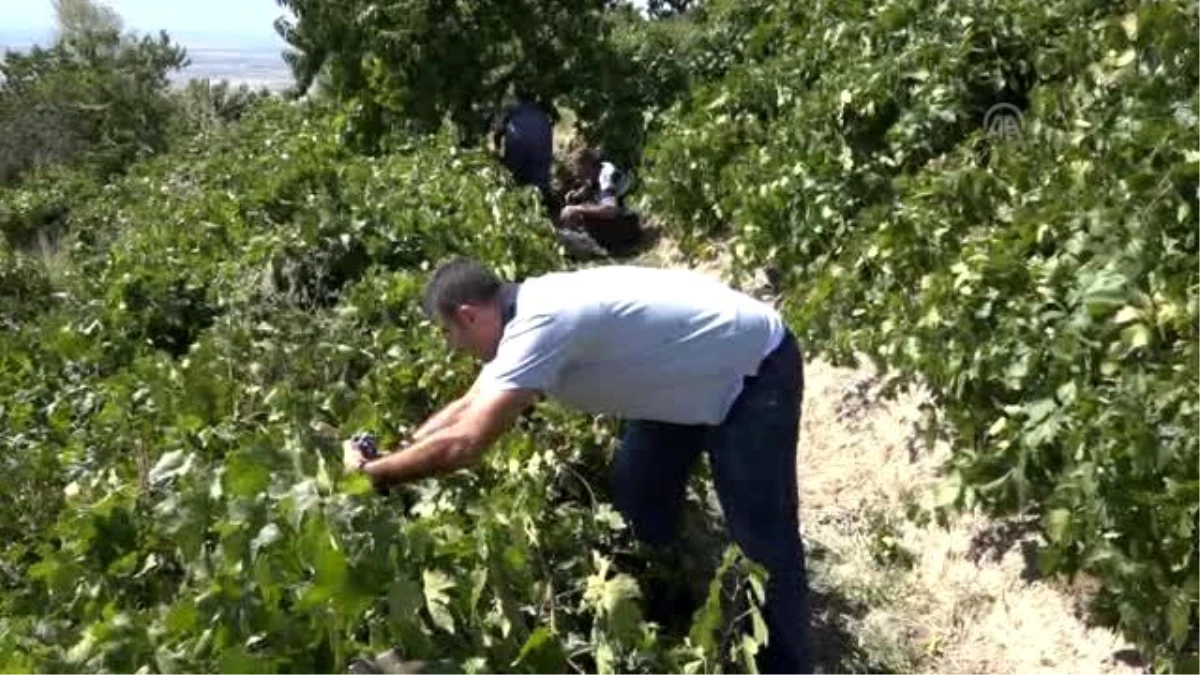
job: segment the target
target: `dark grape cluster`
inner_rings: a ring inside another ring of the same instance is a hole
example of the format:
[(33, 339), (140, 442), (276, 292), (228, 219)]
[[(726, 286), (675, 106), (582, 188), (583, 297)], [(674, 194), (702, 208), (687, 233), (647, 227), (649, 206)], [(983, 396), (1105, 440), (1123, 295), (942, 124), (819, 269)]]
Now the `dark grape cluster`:
[(366, 431), (361, 431), (351, 436), (351, 441), (355, 449), (368, 459), (376, 459), (379, 455), (376, 435)]

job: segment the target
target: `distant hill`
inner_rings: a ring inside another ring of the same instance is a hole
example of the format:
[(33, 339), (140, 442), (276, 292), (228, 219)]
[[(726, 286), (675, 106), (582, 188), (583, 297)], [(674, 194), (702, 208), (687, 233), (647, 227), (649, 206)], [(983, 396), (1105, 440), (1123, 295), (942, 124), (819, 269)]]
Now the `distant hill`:
[(47, 43), (52, 36), (53, 31), (49, 29), (40, 31), (36, 30), (17, 30), (0, 27), (0, 48), (7, 49), (27, 49), (33, 45), (39, 43)]
[(283, 49), (278, 47), (194, 47), (189, 45), (187, 50), (192, 64), (176, 77), (177, 81), (206, 78), (216, 81), (224, 79), (236, 84), (244, 83), (256, 88), (264, 86), (272, 90), (279, 90), (291, 85), (293, 76), (281, 56)]
[[(292, 84), (291, 73), (281, 56), (287, 45), (278, 37), (270, 34), (241, 35), (174, 32), (171, 38), (186, 47), (192, 64), (174, 77), (175, 81), (181, 83), (191, 79), (229, 80), (233, 84), (247, 84), (255, 88), (264, 86), (272, 90), (280, 90)], [(0, 29), (0, 49), (26, 50), (36, 44), (48, 44), (53, 36), (53, 29), (31, 30)]]

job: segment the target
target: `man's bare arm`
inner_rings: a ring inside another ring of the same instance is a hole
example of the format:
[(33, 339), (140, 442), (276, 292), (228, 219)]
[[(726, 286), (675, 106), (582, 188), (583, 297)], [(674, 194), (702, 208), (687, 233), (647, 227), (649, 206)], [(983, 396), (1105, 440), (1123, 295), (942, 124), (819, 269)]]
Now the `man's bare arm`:
[(458, 399), (450, 403), (428, 419), (412, 435), (412, 440), (418, 441), (441, 429), (445, 428), (453, 424), (470, 406), (480, 389), (478, 378), (468, 392)]
[(564, 223), (572, 225), (582, 225), (585, 220), (600, 221), (615, 221), (622, 215), (622, 209), (614, 204), (587, 203), (583, 204), (568, 205), (561, 210), (560, 218)]
[(477, 462), (482, 453), (505, 431), (512, 425), (522, 412), (536, 401), (538, 394), (530, 389), (501, 391), (477, 392), (468, 406), (453, 423), (434, 431), (405, 449), (366, 463), (362, 467), (373, 482), (387, 484), (414, 480), (467, 467)]

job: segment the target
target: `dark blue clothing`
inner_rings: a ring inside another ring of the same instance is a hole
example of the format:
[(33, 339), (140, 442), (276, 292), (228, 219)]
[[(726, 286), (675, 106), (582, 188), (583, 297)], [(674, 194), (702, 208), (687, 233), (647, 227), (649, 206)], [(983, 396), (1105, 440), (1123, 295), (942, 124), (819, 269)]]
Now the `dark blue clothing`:
[(810, 609), (803, 547), (799, 532), (796, 454), (803, 387), (803, 360), (798, 346), (790, 331), (780, 345), (763, 361), (755, 375), (744, 379), (744, 387), (723, 422), (718, 426), (672, 424), (652, 421), (628, 421), (614, 464), (614, 501), (640, 539), (652, 544), (667, 544), (676, 534), (688, 476), (700, 452), (707, 449), (718, 495), (732, 538), (751, 559), (763, 565), (769, 573), (765, 612), (769, 635), (768, 645), (759, 655), (758, 662), (761, 672), (811, 673), (809, 646)]
[(504, 121), (504, 131), (505, 147), (503, 161), (519, 184), (536, 186), (545, 194), (549, 192), (553, 157), (553, 123), (544, 111), (533, 103), (523, 102), (515, 105), (508, 112)]

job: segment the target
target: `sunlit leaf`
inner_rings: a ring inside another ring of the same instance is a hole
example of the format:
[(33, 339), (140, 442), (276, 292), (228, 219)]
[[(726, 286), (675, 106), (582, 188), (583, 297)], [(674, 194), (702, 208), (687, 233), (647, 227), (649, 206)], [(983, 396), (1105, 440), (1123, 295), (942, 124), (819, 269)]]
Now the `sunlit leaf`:
[(447, 591), (455, 587), (455, 582), (446, 574), (438, 570), (424, 570), (423, 575), (423, 590), (425, 601), (425, 605), (435, 625), (449, 633), (455, 633), (455, 621), (449, 607), (451, 599)]

